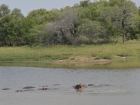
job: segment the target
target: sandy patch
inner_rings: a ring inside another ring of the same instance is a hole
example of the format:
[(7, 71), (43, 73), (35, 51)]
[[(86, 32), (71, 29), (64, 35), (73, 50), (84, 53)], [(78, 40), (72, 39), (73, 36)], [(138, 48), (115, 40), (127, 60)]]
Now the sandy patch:
[(111, 62), (112, 60), (107, 59), (103, 59), (95, 60), (95, 57), (89, 57), (91, 58), (87, 57), (81, 57), (80, 56), (76, 57), (76, 58), (72, 60), (72, 58), (68, 59), (62, 60), (57, 61), (57, 63), (90, 63), (94, 62), (99, 63)]

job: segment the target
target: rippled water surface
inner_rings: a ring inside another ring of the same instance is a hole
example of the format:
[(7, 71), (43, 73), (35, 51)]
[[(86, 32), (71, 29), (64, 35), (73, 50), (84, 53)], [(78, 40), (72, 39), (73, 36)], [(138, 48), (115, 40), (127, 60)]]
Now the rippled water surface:
[[(10, 67), (0, 66), (0, 105), (79, 105), (77, 104), (84, 105), (139, 105), (140, 101), (139, 96), (140, 98), (140, 70), (139, 68), (131, 69), (59, 69), (49, 68), (27, 67)], [(97, 86), (92, 86), (87, 88), (82, 91), (77, 91), (71, 86), (78, 84), (78, 83), (82, 83), (87, 85), (89, 84), (93, 84)], [(22, 90), (24, 89), (22, 88), (27, 86), (31, 86), (35, 87), (32, 91), (16, 92), (14, 91), (18, 90)], [(42, 88), (42, 86), (46, 86), (47, 85), (49, 89), (49, 90), (39, 90), (37, 89)], [(101, 84), (107, 84), (110, 86), (98, 86)], [(5, 88), (10, 88), (10, 90), (1, 90)]]

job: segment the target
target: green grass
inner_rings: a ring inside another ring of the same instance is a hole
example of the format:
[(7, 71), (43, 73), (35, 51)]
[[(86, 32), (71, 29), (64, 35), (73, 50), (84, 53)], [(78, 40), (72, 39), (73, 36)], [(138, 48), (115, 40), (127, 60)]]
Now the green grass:
[(108, 54), (100, 54), (102, 55), (97, 55), (95, 58), (95, 60), (100, 59), (107, 59), (111, 60), (112, 58), (112, 56)]
[[(0, 61), (39, 61), (43, 61), (45, 60), (54, 61), (66, 59), (75, 60), (75, 58), (79, 56), (82, 57), (90, 58), (93, 57), (96, 59), (114, 59), (122, 57), (140, 57), (140, 42), (133, 40), (134, 41), (129, 41), (124, 44), (122, 43), (111, 44), (93, 45), (84, 45), (76, 46), (66, 45), (58, 45), (42, 47), (40, 46), (31, 47), (27, 46), (17, 47), (0, 47)], [(119, 57), (114, 57), (117, 56)]]

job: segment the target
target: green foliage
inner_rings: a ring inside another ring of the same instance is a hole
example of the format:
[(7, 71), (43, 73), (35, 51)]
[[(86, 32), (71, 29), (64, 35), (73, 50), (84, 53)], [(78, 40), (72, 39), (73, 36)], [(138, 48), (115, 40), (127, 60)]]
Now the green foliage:
[(110, 4), (115, 6), (111, 7), (110, 7), (106, 10), (101, 12), (102, 14), (102, 19), (106, 21), (106, 23), (110, 22), (112, 23), (112, 27), (115, 31), (116, 30), (122, 34), (123, 38), (123, 44), (125, 41), (126, 34), (127, 34), (129, 29), (134, 29), (135, 27), (136, 21), (137, 23), (138, 18), (137, 14), (138, 14), (136, 5), (133, 2), (124, 0), (120, 0), (116, 1), (117, 0), (111, 0), (110, 3), (114, 2), (112, 3), (114, 4)]
[(23, 19), (24, 18), (23, 14), (22, 14), (20, 9), (16, 8), (14, 8), (14, 11), (13, 9), (11, 15), (13, 15), (19, 18), (19, 19)]
[(83, 0), (85, 1), (80, 1), (80, 6), (83, 7), (87, 7), (90, 2), (90, 0)]
[(69, 59), (69, 56), (63, 55), (46, 55), (46, 59), (51, 60), (60, 60)]
[(85, 7), (87, 8), (83, 7), (78, 6), (80, 7), (76, 7), (79, 12), (79, 18), (81, 19), (85, 19), (86, 18), (92, 20), (98, 20), (100, 15), (100, 13), (96, 7), (94, 3), (89, 2), (87, 6)]
[(43, 30), (44, 25), (39, 25), (37, 26), (36, 26), (33, 28), (29, 30), (29, 34), (26, 38), (26, 41), (28, 41), (29, 45), (35, 44), (44, 43), (46, 42), (47, 34), (46, 35), (45, 30)]
[(29, 13), (25, 18), (23, 15), (20, 9), (16, 8), (12, 10), (10, 10), (8, 6), (4, 4), (3, 3), (0, 7), (0, 46), (7, 45), (15, 46), (16, 45), (29, 45), (48, 44), (46, 45), (55, 44), (70, 44), (74, 45), (99, 43), (106, 42), (110, 42), (113, 37), (117, 39), (117, 37), (123, 36), (123, 41), (124, 43), (126, 39), (129, 40), (139, 39), (140, 37), (140, 8), (136, 7), (135, 3), (129, 0), (103, 0), (91, 2), (90, 0), (84, 0), (79, 2), (79, 4), (75, 4), (73, 7), (67, 6), (64, 8), (59, 9), (61, 10), (55, 9), (51, 9), (53, 10), (48, 11), (45, 9), (39, 9), (31, 11)]
[(118, 4), (119, 1), (122, 1), (120, 0), (109, 0), (109, 4), (110, 6), (114, 6), (114, 5)]
[(5, 15), (7, 16), (3, 16), (0, 21), (0, 34), (1, 38), (0, 39), (4, 41), (3, 42), (7, 45), (17, 45), (15, 44), (20, 42), (20, 39), (22, 32), (19, 18), (15, 17), (12, 15)]
[(39, 10), (34, 10), (29, 13), (28, 16), (22, 19), (22, 26), (24, 33), (24, 37), (23, 37), (25, 44), (27, 44), (31, 45), (35, 43), (37, 44), (40, 43), (46, 43), (43, 41), (46, 41), (46, 34), (44, 32), (44, 27), (43, 29), (44, 24), (46, 24), (51, 21), (53, 21), (56, 16), (57, 16), (57, 12), (49, 11), (48, 11), (44, 9), (37, 9)]
[(8, 6), (9, 5), (3, 4), (0, 6), (0, 18), (4, 16), (9, 14), (10, 12), (10, 10)]
[(34, 23), (34, 24), (38, 25), (48, 23), (46, 22), (54, 21), (54, 19), (57, 15), (57, 12), (48, 11), (45, 9), (37, 9), (39, 10), (34, 10), (30, 12), (26, 18), (28, 19), (32, 19)]
[(88, 19), (84, 19), (80, 21), (80, 25), (78, 25), (77, 29), (77, 33), (79, 36), (81, 41), (87, 43), (97, 43), (101, 40), (99, 39), (104, 39), (105, 41), (106, 37), (106, 30), (105, 29), (100, 22), (96, 21), (92, 21)]

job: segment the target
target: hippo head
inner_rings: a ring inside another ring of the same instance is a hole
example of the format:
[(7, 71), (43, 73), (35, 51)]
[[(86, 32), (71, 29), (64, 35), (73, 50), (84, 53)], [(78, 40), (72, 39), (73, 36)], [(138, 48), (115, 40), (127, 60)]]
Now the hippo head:
[(82, 89), (82, 88), (81, 84), (78, 84), (74, 86), (74, 89)]

